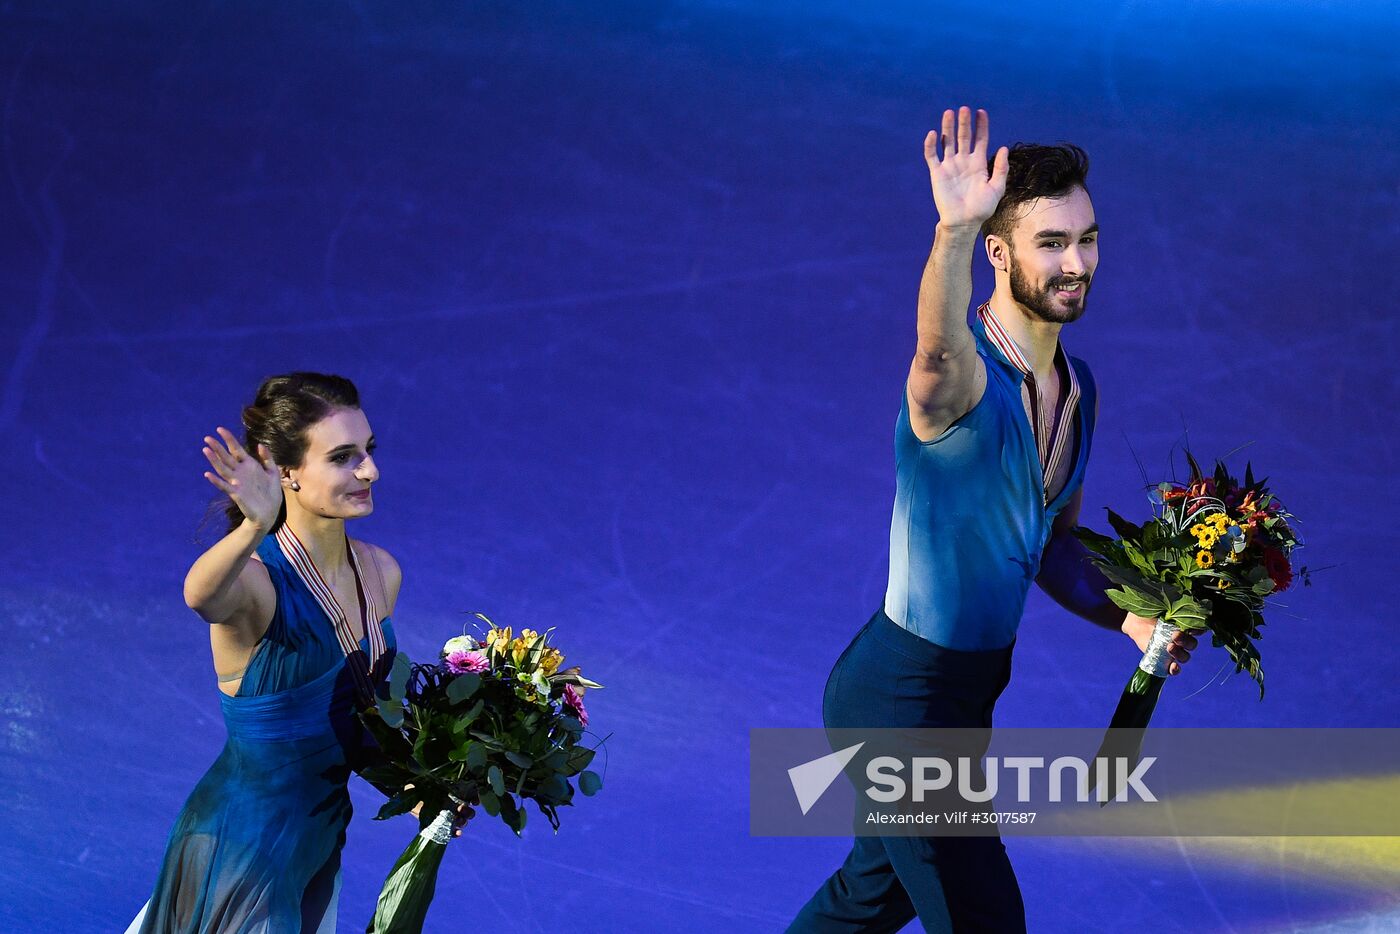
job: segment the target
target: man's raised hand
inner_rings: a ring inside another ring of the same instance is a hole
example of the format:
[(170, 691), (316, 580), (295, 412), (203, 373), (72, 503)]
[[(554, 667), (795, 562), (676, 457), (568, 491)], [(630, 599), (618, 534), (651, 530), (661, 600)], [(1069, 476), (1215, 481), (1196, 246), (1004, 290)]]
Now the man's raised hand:
[[(1003, 145), (998, 151), (989, 177), (987, 153), (989, 134), (989, 119), (985, 110), (978, 109), (975, 116), (966, 105), (955, 114), (950, 108), (943, 113), (941, 133), (931, 130), (925, 139), (924, 150), (940, 225), (947, 228), (978, 227), (993, 214), (1005, 191), (1008, 167), (1009, 149)], [(937, 149), (941, 138), (943, 154), (940, 159)]]

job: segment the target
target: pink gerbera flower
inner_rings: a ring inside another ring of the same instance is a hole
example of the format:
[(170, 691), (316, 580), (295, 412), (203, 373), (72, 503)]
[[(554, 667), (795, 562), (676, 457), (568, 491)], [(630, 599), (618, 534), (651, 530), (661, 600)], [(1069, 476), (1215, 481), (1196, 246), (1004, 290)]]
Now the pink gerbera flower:
[(484, 652), (474, 650), (472, 651), (455, 651), (448, 654), (445, 661), (448, 670), (454, 674), (479, 673), (489, 670), (489, 663)]
[(563, 692), (564, 704), (575, 712), (579, 721), (585, 728), (588, 724), (588, 716), (583, 703), (582, 693), (572, 684), (565, 684)]

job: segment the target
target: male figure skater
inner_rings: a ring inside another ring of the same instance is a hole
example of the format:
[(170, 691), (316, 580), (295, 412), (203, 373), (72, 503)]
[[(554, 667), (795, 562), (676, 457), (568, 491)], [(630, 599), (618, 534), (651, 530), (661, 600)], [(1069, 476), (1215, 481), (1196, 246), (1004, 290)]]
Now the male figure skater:
[[(1082, 316), (1098, 261), (1098, 228), (1086, 184), (1087, 157), (1074, 145), (1001, 147), (988, 161), (988, 116), (964, 107), (943, 114), (941, 134), (929, 132), (924, 145), (939, 220), (918, 297), (917, 344), (896, 426), (896, 496), (891, 528), (889, 581), (884, 604), (843, 652), (826, 685), (822, 717), (827, 728), (990, 728), (993, 705), (1009, 680), (1012, 649), (1030, 583), (1035, 581), (1063, 607), (1099, 625), (1119, 629), (1145, 650), (1154, 621), (1122, 612), (1104, 595), (1109, 584), (1088, 561), (1082, 545), (1073, 535), (1098, 404), (1089, 367), (1059, 346), (1060, 328)], [(1000, 837), (857, 837), (845, 862), (815, 893), (788, 929), (792, 932), (894, 932), (916, 916), (928, 932), (1012, 934), (1026, 930), (1021, 894)], [(968, 326), (972, 256), (980, 243), (995, 271), (995, 289)], [(1170, 647), (1172, 675), (1188, 660), (1197, 639), (1181, 632)]]

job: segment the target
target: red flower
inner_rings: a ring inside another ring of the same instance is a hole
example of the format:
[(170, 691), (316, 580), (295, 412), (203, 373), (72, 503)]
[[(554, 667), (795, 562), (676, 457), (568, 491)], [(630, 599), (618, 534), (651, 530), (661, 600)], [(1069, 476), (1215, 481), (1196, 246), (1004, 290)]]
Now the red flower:
[(1205, 496), (1214, 497), (1216, 492), (1215, 483), (1213, 478), (1205, 477), (1197, 480), (1190, 485), (1189, 489), (1189, 493), (1193, 498)]
[(1188, 492), (1183, 488), (1175, 487), (1162, 492), (1164, 502), (1172, 502), (1184, 498)]
[(1292, 569), (1287, 557), (1281, 550), (1274, 548), (1264, 548), (1264, 556), (1265, 568), (1268, 575), (1275, 584), (1275, 592), (1280, 592), (1287, 589), (1291, 584), (1293, 577)]

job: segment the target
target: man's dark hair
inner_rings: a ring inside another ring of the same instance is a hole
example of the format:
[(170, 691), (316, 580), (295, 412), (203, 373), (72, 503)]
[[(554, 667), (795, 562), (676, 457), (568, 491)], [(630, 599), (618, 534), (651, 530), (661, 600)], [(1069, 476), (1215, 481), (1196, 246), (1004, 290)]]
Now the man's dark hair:
[[(1043, 197), (1059, 198), (1078, 186), (1088, 192), (1086, 181), (1089, 165), (1087, 154), (1077, 146), (1066, 143), (1052, 146), (1024, 143), (1017, 143), (1010, 147), (1006, 190), (994, 213), (982, 224), (981, 235), (983, 240), (989, 235), (995, 235), (1007, 243), (1011, 244), (1011, 233), (1022, 205)], [(993, 160), (989, 160), (989, 176), (992, 169)]]

